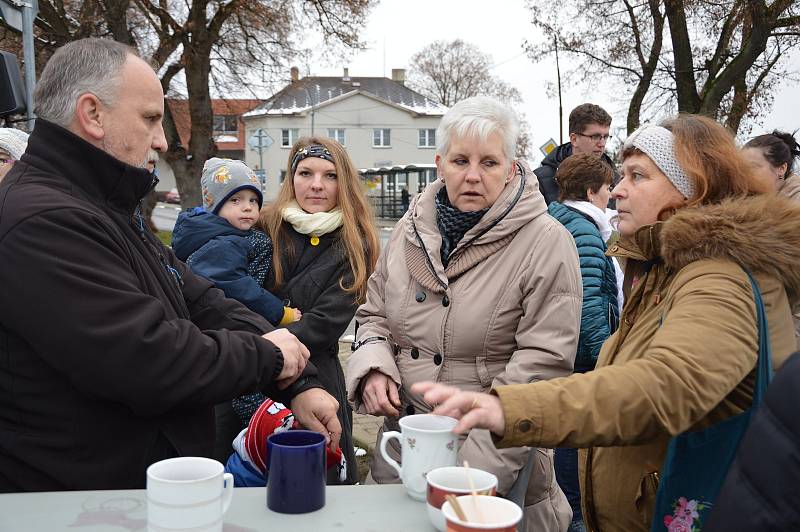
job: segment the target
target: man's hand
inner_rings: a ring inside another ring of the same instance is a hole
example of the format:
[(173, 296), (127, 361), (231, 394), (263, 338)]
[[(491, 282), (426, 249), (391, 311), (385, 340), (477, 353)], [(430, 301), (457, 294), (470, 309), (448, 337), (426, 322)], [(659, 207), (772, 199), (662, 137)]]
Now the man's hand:
[(339, 446), (339, 442), (342, 432), (342, 428), (337, 416), (339, 405), (335, 398), (320, 388), (312, 388), (299, 394), (292, 399), (290, 407), (300, 425), (307, 429), (324, 434), (327, 443), (334, 452)]
[(399, 417), (399, 408), (401, 404), (396, 383), (388, 376), (377, 370), (372, 370), (363, 378), (362, 391), (362, 400), (369, 414), (377, 416), (384, 416)]
[(281, 328), (262, 335), (262, 337), (271, 342), (280, 349), (283, 356), (283, 368), (277, 379), (278, 389), (284, 389), (294, 382), (300, 375), (306, 366), (310, 355), (309, 351), (304, 344), (301, 343), (297, 337), (286, 329)]
[(474, 428), (483, 428), (488, 429), (499, 437), (503, 437), (505, 430), (505, 419), (501, 400), (496, 396), (483, 393), (462, 391), (454, 387), (432, 382), (422, 382), (412, 385), (411, 390), (416, 393), (421, 393), (428, 404), (436, 406), (432, 413), (453, 417), (460, 420), (452, 431), (464, 435)]

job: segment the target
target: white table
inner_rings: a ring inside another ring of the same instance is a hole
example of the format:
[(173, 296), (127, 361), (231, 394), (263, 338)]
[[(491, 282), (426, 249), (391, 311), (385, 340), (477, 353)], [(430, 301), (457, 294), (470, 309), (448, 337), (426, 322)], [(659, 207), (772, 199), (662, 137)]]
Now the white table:
[[(425, 503), (412, 500), (401, 485), (340, 486), (327, 488), (325, 508), (315, 512), (297, 515), (278, 514), (266, 509), (266, 488), (236, 488), (230, 509), (225, 515), (225, 532), (254, 532), (259, 531), (282, 532), (436, 532), (428, 519)], [(122, 532), (145, 531), (147, 514), (145, 490), (118, 490), (5, 494), (0, 496), (0, 532)]]

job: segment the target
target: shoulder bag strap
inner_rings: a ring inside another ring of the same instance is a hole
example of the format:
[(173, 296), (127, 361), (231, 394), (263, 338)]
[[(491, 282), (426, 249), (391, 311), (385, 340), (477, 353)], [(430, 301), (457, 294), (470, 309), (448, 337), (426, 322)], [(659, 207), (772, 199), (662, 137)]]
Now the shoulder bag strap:
[(748, 270), (744, 269), (750, 281), (752, 287), (756, 308), (756, 317), (759, 335), (759, 350), (756, 375), (756, 380), (753, 399), (753, 407), (757, 406), (761, 401), (772, 378), (771, 344), (769, 336), (769, 329), (764, 306), (760, 290), (756, 281)]

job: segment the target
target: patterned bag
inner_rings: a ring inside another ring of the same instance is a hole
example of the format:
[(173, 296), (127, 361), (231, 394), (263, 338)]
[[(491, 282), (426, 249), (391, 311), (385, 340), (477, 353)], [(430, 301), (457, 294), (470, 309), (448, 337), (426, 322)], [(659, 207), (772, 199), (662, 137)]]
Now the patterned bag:
[(741, 439), (747, 428), (752, 414), (760, 403), (772, 376), (771, 353), (768, 327), (760, 291), (756, 282), (747, 271), (751, 283), (756, 304), (759, 338), (759, 352), (756, 370), (756, 381), (752, 406), (746, 411), (698, 432), (685, 432), (675, 437), (670, 441), (661, 474), (661, 479), (658, 489), (651, 532), (697, 532), (701, 531), (712, 505), (718, 495), (737, 450)]

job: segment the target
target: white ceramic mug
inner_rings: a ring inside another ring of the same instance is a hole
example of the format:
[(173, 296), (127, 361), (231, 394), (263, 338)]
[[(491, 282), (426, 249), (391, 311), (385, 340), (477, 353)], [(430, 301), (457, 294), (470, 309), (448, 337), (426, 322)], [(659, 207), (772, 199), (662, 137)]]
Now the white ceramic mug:
[[(456, 465), (459, 437), (452, 432), (458, 421), (454, 418), (430, 414), (418, 414), (401, 418), (399, 422), (401, 432), (393, 431), (383, 432), (380, 444), (380, 452), (383, 458), (397, 471), (410, 497), (416, 500), (425, 501), (427, 488), (426, 474), (435, 468)], [(401, 466), (387, 454), (386, 445), (393, 437), (401, 442)]]
[(199, 457), (180, 457), (160, 461), (147, 467), (148, 528), (149, 532), (176, 531), (190, 529), (194, 531), (222, 532), (223, 528), (223, 515), (227, 510), (232, 500), (234, 484), (233, 476), (229, 473), (225, 473), (223, 465), (215, 460)]

